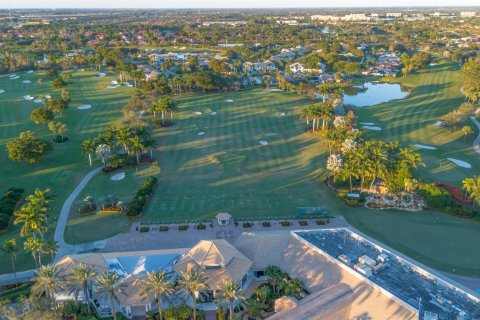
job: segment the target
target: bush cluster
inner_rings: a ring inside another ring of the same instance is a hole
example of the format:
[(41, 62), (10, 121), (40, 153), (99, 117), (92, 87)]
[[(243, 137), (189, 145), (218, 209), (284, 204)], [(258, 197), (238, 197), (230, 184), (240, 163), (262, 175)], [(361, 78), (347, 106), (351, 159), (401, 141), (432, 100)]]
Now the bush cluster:
[(419, 190), (418, 192), (420, 196), (424, 199), (426, 203), (429, 207), (438, 208), (444, 208), (450, 205), (451, 201), (450, 194), (446, 191), (441, 189), (433, 184), (423, 184), (419, 186)]
[(267, 221), (263, 222), (262, 221), (262, 226), (265, 227), (271, 227), (271, 223)]
[(187, 225), (180, 225), (178, 228), (179, 231), (185, 231), (189, 229), (189, 226)]
[(466, 194), (463, 190), (459, 188), (454, 185), (443, 183), (434, 183), (434, 185), (444, 190), (448, 191), (453, 200), (466, 205), (471, 205), (473, 204), (473, 200), (469, 197)]
[(253, 226), (252, 223), (248, 222), (244, 222), (243, 225), (244, 228), (251, 228)]
[(22, 199), (24, 193), (24, 189), (18, 188), (9, 188), (3, 195), (0, 199), (0, 231), (6, 230), (11, 217), (21, 199)]
[(142, 226), (139, 231), (142, 233), (149, 232), (150, 228), (147, 226)]
[(196, 229), (201, 230), (202, 230), (206, 229), (206, 225), (201, 223), (199, 223), (196, 227)]
[(156, 177), (150, 176), (145, 181), (137, 192), (132, 201), (128, 205), (126, 213), (127, 217), (131, 218), (135, 218), (139, 217), (146, 205), (149, 197), (153, 191), (153, 189), (158, 180)]
[(299, 220), (298, 222), (300, 226), (307, 226), (308, 224), (308, 222), (304, 220)]
[(167, 226), (160, 226), (159, 229), (159, 231), (164, 232), (169, 230), (169, 227)]
[(281, 221), (280, 224), (285, 227), (290, 226), (291, 226), (291, 223), (288, 221)]

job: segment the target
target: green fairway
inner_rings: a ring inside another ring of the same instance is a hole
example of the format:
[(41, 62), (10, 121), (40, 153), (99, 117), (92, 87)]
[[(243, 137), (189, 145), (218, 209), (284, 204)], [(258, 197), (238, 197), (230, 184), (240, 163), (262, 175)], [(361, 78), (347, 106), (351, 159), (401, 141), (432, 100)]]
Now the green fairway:
[[(461, 75), (457, 63), (443, 62), (435, 66), (427, 67), (419, 72), (397, 79), (402, 83), (413, 88), (412, 93), (408, 98), (389, 102), (370, 107), (359, 109), (359, 122), (373, 122), (384, 130), (375, 132), (370, 131), (369, 135), (381, 139), (397, 139), (406, 144), (419, 144), (435, 146), (438, 150), (419, 150), (427, 166), (419, 170), (420, 176), (429, 181), (436, 181), (455, 184), (460, 186), (462, 180), (480, 172), (480, 165), (479, 158), (472, 148), (472, 144), (478, 132), (473, 123), (469, 120), (465, 123), (474, 129), (475, 133), (467, 138), (465, 143), (460, 127), (454, 131), (434, 125), (444, 115), (456, 108), (465, 101), (460, 91), (462, 83)], [(458, 167), (445, 158), (453, 158), (465, 161), (471, 164), (472, 168), (468, 169)]]
[[(121, 117), (121, 109), (129, 97), (132, 88), (122, 87), (115, 89), (106, 89), (110, 81), (115, 80), (114, 74), (101, 78), (93, 77), (98, 72), (92, 71), (74, 72), (69, 88), (72, 98), (69, 110), (65, 111), (63, 116), (55, 119), (67, 124), (69, 129), (67, 142), (54, 145), (54, 149), (41, 163), (30, 166), (24, 163), (10, 161), (5, 150), (5, 145), (10, 138), (18, 137), (18, 133), (29, 130), (36, 132), (38, 136), (49, 140), (51, 136), (46, 126), (36, 125), (30, 119), (30, 114), (33, 109), (43, 105), (22, 99), (24, 95), (30, 95), (37, 98), (41, 95), (59, 96), (59, 90), (52, 88), (50, 79), (40, 72), (30, 73), (17, 73), (20, 79), (12, 80), (7, 76), (0, 76), (0, 90), (6, 90), (0, 96), (0, 167), (1, 193), (11, 186), (24, 188), (28, 194), (36, 188), (52, 188), (55, 196), (49, 215), (50, 226), (47, 237), (51, 237), (54, 231), (56, 218), (64, 201), (87, 172), (91, 170), (86, 157), (81, 154), (80, 144), (83, 139), (94, 136), (101, 131), (108, 125), (118, 123)], [(30, 255), (19, 252), (18, 260), (23, 269), (34, 266), (33, 261)], [(10, 225), (7, 234), (0, 236), (0, 241), (14, 237), (18, 238), (20, 226)], [(93, 107), (87, 110), (79, 110), (75, 108), (89, 103)], [(0, 272), (10, 271), (9, 265), (0, 264)], [(18, 245), (23, 248), (23, 240), (18, 240)], [(31, 84), (23, 84), (23, 80), (30, 80)], [(38, 79), (42, 79), (42, 84), (37, 83)]]

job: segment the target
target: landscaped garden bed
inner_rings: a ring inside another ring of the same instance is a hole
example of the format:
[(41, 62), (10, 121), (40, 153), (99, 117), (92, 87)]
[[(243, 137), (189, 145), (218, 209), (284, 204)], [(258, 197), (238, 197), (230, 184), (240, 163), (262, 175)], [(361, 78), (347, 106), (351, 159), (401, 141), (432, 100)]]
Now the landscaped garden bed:
[(139, 217), (146, 206), (150, 196), (153, 191), (154, 187), (158, 180), (156, 177), (150, 176), (146, 180), (142, 185), (131, 202), (129, 204), (127, 208), (127, 212), (126, 214), (129, 219), (134, 219)]

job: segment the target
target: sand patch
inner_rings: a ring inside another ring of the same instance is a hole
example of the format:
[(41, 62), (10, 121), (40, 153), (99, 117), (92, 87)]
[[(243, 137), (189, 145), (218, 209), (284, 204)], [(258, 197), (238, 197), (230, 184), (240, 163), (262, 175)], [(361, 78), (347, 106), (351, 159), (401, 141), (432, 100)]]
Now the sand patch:
[(434, 66), (438, 65), (438, 63), (430, 63), (429, 66)]
[(42, 100), (37, 98), (38, 99), (34, 99), (33, 102), (36, 103), (42, 103)]
[(19, 78), (19, 76), (14, 76), (9, 78), (12, 80), (14, 80)]
[(268, 143), (268, 141), (261, 140), (260, 142), (259, 140), (259, 144), (262, 145), (267, 145)]
[(82, 72), (86, 71), (83, 69), (78, 70), (81, 72)]
[(367, 126), (372, 126), (376, 124), (372, 122), (371, 122), (362, 122), (359, 124)]
[(452, 162), (458, 166), (464, 168), (470, 168), (472, 167), (470, 163), (460, 160), (452, 158), (448, 158), (446, 159)]
[(105, 88), (110, 89), (114, 89), (120, 87), (120, 85), (111, 85), (113, 86), (108, 86)]
[(5, 92), (5, 90), (0, 90), (0, 94)]
[(361, 127), (368, 130), (378, 131), (381, 131), (382, 129), (381, 127), (375, 126), (364, 125), (364, 126)]
[(287, 113), (284, 112), (280, 113), (280, 116), (285, 116), (286, 114)]
[(97, 74), (93, 77), (102, 78), (106, 76), (106, 74), (104, 73), (99, 73)]
[(118, 83), (118, 81), (112, 80), (110, 83), (110, 84), (115, 85), (119, 84)]
[(50, 95), (46, 95), (44, 96), (46, 99), (50, 99), (52, 97)]
[(33, 73), (33, 70), (28, 70), (30, 71), (25, 72), (29, 74)]
[(442, 121), (438, 121), (434, 124), (432, 125), (436, 126), (440, 127), (443, 126), (443, 122)]
[(218, 112), (215, 111), (211, 112), (211, 115), (217, 115), (217, 113)]
[(204, 113), (197, 111), (192, 113), (195, 115), (201, 115)]
[(9, 75), (10, 78), (17, 77), (19, 77), (15, 74), (13, 74)]
[(124, 179), (125, 177), (125, 172), (120, 172), (122, 173), (118, 173), (112, 176), (110, 179), (114, 181), (119, 181)]
[(32, 82), (29, 80), (28, 80), (21, 81), (25, 84), (29, 84)]
[(22, 99), (27, 100), (33, 100), (34, 98), (34, 97), (29, 95), (26, 95), (22, 97), (24, 98)]
[(272, 89), (268, 91), (273, 92), (280, 92), (284, 90), (279, 89)]
[(438, 149), (435, 147), (426, 145), (418, 144), (414, 144), (415, 147), (422, 149), (433, 150)]
[(129, 87), (133, 87), (133, 85), (128, 82), (123, 82), (122, 85)]
[(205, 132), (201, 131), (196, 134), (200, 136), (207, 134)]
[(226, 102), (232, 103), (235, 101), (231, 99), (227, 99)]
[(82, 110), (90, 109), (92, 106), (90, 105), (83, 105), (78, 107), (77, 108), (77, 109)]

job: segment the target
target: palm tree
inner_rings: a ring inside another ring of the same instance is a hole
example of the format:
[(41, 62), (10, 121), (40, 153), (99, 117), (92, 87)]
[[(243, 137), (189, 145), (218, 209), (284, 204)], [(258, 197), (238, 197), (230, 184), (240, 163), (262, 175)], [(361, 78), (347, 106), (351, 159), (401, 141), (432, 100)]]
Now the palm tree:
[(154, 117), (156, 117), (157, 112), (161, 111), (159, 110), (159, 106), (158, 102), (151, 102), (147, 110), (148, 111), (153, 114)]
[(12, 269), (13, 271), (15, 283), (16, 287), (18, 284), (16, 274), (16, 270), (15, 263), (17, 255), (18, 250), (15, 239), (10, 239), (4, 241), (0, 248), (1, 253), (10, 257)]
[(43, 247), (44, 249), (43, 243), (41, 240), (31, 237), (24, 242), (24, 250), (28, 252), (31, 252), (32, 256), (33, 257), (37, 267), (40, 267), (42, 264), (41, 259), (43, 252)]
[(261, 315), (263, 311), (267, 309), (268, 307), (265, 303), (256, 300), (252, 298), (252, 299), (249, 300), (243, 303), (243, 307), (245, 312), (251, 317), (254, 319), (258, 319)]
[(101, 294), (106, 296), (109, 298), (112, 309), (112, 313), (114, 320), (116, 320), (115, 297), (116, 294), (121, 294), (124, 292), (125, 284), (117, 273), (111, 272), (107, 272), (107, 273), (100, 275), (96, 277), (97, 288)]
[(163, 320), (162, 296), (170, 296), (173, 292), (173, 288), (172, 284), (167, 277), (164, 271), (156, 270), (158, 271), (147, 272), (145, 279), (141, 280), (144, 285), (143, 290), (143, 294), (147, 296), (153, 291), (155, 298), (158, 303), (159, 318)]
[(472, 178), (467, 178), (462, 181), (463, 187), (469, 194), (472, 199), (474, 200), (474, 204), (477, 203), (477, 205), (480, 201), (480, 177), (475, 176)]
[(14, 221), (14, 225), (23, 224), (20, 233), (21, 236), (32, 235), (35, 239), (36, 234), (43, 235), (47, 228), (47, 216), (43, 213), (39, 213), (32, 206), (24, 205), (21, 209), (15, 212), (14, 215), (16, 218)]
[(61, 274), (63, 270), (58, 268), (57, 266), (48, 265), (46, 266), (41, 266), (36, 272), (36, 276), (31, 280), (35, 283), (32, 287), (32, 293), (38, 296), (44, 295), (48, 298), (50, 298), (54, 309), (56, 309), (55, 294), (58, 290), (62, 289), (63, 278)]
[(89, 159), (89, 163), (91, 167), (92, 165), (92, 155), (95, 151), (96, 149), (96, 145), (92, 139), (84, 139), (81, 146), (83, 154), (87, 154)]
[(101, 161), (104, 165), (104, 168), (106, 168), (108, 162), (111, 157), (111, 150), (109, 146), (105, 144), (101, 144), (96, 148), (95, 152), (97, 156)]
[(285, 274), (281, 269), (275, 266), (269, 265), (265, 270), (265, 275), (269, 278), (269, 282), (273, 288), (273, 291), (276, 295), (277, 291), (277, 287), (278, 285), (286, 275)]
[(118, 144), (123, 146), (125, 152), (127, 153), (129, 152), (129, 148), (130, 140), (131, 139), (133, 134), (133, 130), (129, 127), (127, 126), (123, 126), (118, 129), (116, 137), (117, 143)]
[(220, 285), (218, 289), (219, 289), (219, 298), (228, 301), (229, 305), (229, 320), (233, 320), (233, 305), (235, 301), (240, 300), (245, 300), (245, 297), (241, 295), (242, 290), (241, 286), (239, 282), (235, 282), (229, 279), (228, 280), (224, 280)]
[(76, 293), (76, 297), (81, 292), (83, 293), (85, 301), (87, 305), (89, 313), (91, 312), (90, 306), (90, 302), (89, 291), (91, 287), (92, 280), (97, 276), (97, 273), (93, 267), (80, 263), (82, 264), (75, 265), (70, 275), (69, 274), (68, 282), (72, 289), (72, 291)]
[(326, 129), (325, 128), (325, 125), (332, 119), (333, 115), (333, 107), (331, 103), (325, 103), (327, 102), (320, 104), (320, 112), (322, 120), (322, 130)]
[(308, 127), (310, 120), (309, 122), (311, 115), (311, 106), (307, 106), (302, 109), (300, 117), (306, 119), (306, 123)]
[(416, 168), (419, 166), (425, 166), (425, 163), (423, 163), (422, 158), (419, 153), (415, 153), (411, 147), (407, 147), (403, 148), (400, 148), (399, 151), (400, 156), (402, 159), (402, 161), (411, 167)]
[(43, 253), (46, 254), (50, 254), (51, 256), (52, 261), (54, 260), (55, 256), (58, 251), (59, 247), (56, 241), (50, 240), (48, 240), (43, 243)]
[(130, 140), (130, 145), (131, 149), (135, 154), (136, 156), (137, 164), (139, 164), (140, 156), (141, 153), (145, 150), (145, 146), (140, 136), (138, 135), (134, 135)]
[(179, 282), (180, 287), (185, 291), (192, 297), (193, 303), (193, 316), (194, 320), (196, 320), (196, 294), (198, 291), (206, 289), (207, 285), (207, 277), (203, 271), (198, 269), (193, 269), (188, 272), (181, 272), (181, 278)]

